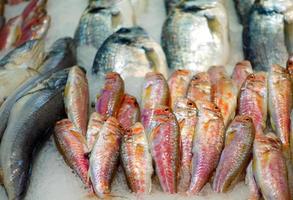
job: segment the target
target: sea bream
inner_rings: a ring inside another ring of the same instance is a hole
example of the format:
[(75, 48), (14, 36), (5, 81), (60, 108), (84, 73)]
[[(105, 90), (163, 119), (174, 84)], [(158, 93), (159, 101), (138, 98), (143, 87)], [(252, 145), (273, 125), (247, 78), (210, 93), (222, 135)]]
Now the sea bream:
[(33, 154), (38, 143), (46, 138), (50, 132), (49, 129), (54, 127), (56, 121), (60, 120), (65, 115), (63, 101), (63, 94), (68, 74), (68, 70), (66, 69), (53, 74), (52, 78), (37, 85), (26, 93), (16, 101), (10, 113), (8, 124), (1, 141), (0, 155), (2, 172), (3, 177), (2, 178), (9, 200), (23, 199), (25, 195), (29, 181), (32, 163)]
[(196, 1), (192, 0), (186, 0), (180, 2), (167, 18), (163, 25), (161, 42), (162, 40), (162, 46), (166, 54), (169, 69), (187, 69), (199, 72), (206, 71), (211, 65), (225, 65), (228, 59), (229, 52), (228, 31), (228, 23), (226, 11), (221, 0), (211, 0), (207, 1), (201, 0)]

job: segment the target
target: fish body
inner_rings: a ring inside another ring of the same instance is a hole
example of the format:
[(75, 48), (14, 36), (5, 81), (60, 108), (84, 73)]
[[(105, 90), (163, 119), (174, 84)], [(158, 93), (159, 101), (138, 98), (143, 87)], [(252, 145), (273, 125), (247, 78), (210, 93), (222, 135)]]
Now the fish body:
[(234, 0), (235, 6), (239, 16), (240, 20), (243, 25), (247, 25), (245, 24), (247, 23), (250, 12), (250, 10), (253, 5), (255, 1), (256, 0)]
[(174, 10), (176, 6), (180, 1), (181, 0), (165, 0), (164, 3), (165, 1), (165, 5), (166, 13), (169, 14)]
[(118, 112), (117, 119), (122, 126), (126, 131), (128, 129), (140, 120), (140, 111), (138, 103), (135, 97), (127, 94), (125, 94), (121, 105)]
[(111, 116), (115, 116), (118, 114), (119, 108), (123, 100), (124, 90), (124, 84), (123, 80), (119, 74), (115, 72), (110, 72), (106, 74), (105, 79), (105, 83), (100, 95), (99, 94), (97, 99), (96, 106), (96, 112), (97, 112), (102, 115), (107, 117)]
[(145, 74), (149, 72), (160, 72), (164, 75), (168, 74), (167, 73), (167, 65), (165, 56), (163, 51), (159, 44), (154, 41), (146, 32), (145, 30), (140, 27), (135, 26), (131, 28), (122, 28), (117, 31), (110, 36), (103, 44), (98, 51), (95, 57), (92, 69), (92, 74), (102, 74), (113, 71), (120, 73), (125, 80), (129, 77), (133, 78), (133, 76), (138, 77), (144, 77)]
[(10, 95), (23, 83), (29, 78), (37, 74), (37, 70), (42, 63), (44, 58), (44, 42), (33, 40), (23, 44), (23, 45), (7, 54), (4, 58), (1, 59), (0, 64), (0, 106), (4, 102), (6, 98)]
[(217, 192), (225, 192), (233, 188), (238, 181), (241, 176), (245, 171), (249, 163), (251, 156), (253, 144), (255, 133), (254, 126), (252, 120), (249, 116), (241, 116), (237, 115), (228, 127), (225, 134), (225, 145), (218, 165), (216, 171), (213, 183), (213, 190)]
[(260, 188), (264, 199), (280, 199), (289, 200), (290, 198), (288, 183), (287, 175), (286, 162), (282, 150), (282, 145), (279, 139), (272, 132), (267, 134), (256, 138), (254, 143), (253, 152), (253, 171), (257, 184)]
[(67, 83), (65, 88), (64, 97), (64, 102), (66, 111), (69, 119), (74, 125), (77, 131), (85, 136), (86, 134), (88, 117), (89, 97), (88, 84), (85, 73), (82, 69), (77, 66), (73, 66), (70, 70), (68, 77)]
[(149, 147), (148, 140), (143, 127), (141, 123), (138, 122), (131, 126), (123, 137), (121, 145), (120, 155), (122, 163), (129, 187), (134, 193), (143, 194), (149, 194), (151, 191), (152, 180), (151, 179), (153, 172), (152, 159)]
[(253, 173), (252, 162), (252, 160), (251, 160), (246, 170), (245, 183), (248, 185), (249, 189), (249, 195), (248, 200), (260, 200), (262, 197), (260, 191), (260, 189), (257, 184)]
[(277, 134), (283, 145), (283, 150), (289, 150), (290, 138), (290, 115), (292, 107), (292, 87), (289, 73), (286, 69), (278, 65), (273, 65), (270, 70), (268, 77), (268, 108), (270, 116), (271, 125), (273, 129), (273, 131)]
[(54, 138), (57, 146), (64, 159), (69, 166), (74, 170), (81, 179), (84, 184), (89, 187), (90, 187), (90, 183), (88, 179), (88, 175), (89, 163), (88, 159), (86, 158), (86, 154), (88, 151), (85, 139), (84, 138), (81, 134), (75, 131), (75, 127), (71, 121), (67, 119), (64, 119), (57, 122), (54, 129)]
[(163, 106), (155, 109), (154, 113), (154, 117), (151, 126), (152, 128), (149, 134), (149, 141), (151, 152), (155, 165), (155, 170), (159, 180), (162, 190), (167, 193), (173, 194), (177, 192), (177, 182), (178, 164), (179, 158), (178, 154), (179, 134), (179, 127), (175, 116), (168, 107)]
[(208, 71), (211, 80), (212, 86), (212, 102), (213, 102), (220, 108), (223, 118), (225, 126), (227, 126), (232, 119), (234, 118), (236, 110), (237, 102), (237, 97), (238, 93), (237, 89), (232, 80), (226, 73), (224, 67), (220, 66), (212, 66)]
[(99, 134), (106, 120), (107, 119), (96, 112), (93, 112), (90, 116), (88, 124), (87, 132), (86, 137), (87, 145), (90, 152), (92, 150), (96, 140), (99, 136)]
[(177, 70), (172, 73), (168, 80), (168, 84), (170, 93), (170, 106), (173, 110), (177, 99), (181, 97), (185, 97), (187, 92), (188, 86), (192, 75), (191, 71), (187, 70)]
[(231, 77), (234, 82), (236, 85), (239, 91), (242, 85), (245, 81), (248, 75), (253, 73), (252, 67), (250, 62), (247, 60), (242, 61), (237, 63), (236, 64), (233, 70), (232, 75)]
[(212, 87), (208, 72), (201, 72), (196, 74), (192, 77), (192, 78), (189, 84), (186, 96), (191, 100), (195, 102), (196, 100), (211, 101), (211, 87)]
[(196, 105), (198, 109), (198, 118), (197, 125), (195, 130), (196, 134), (194, 138), (192, 151), (193, 155), (192, 160), (192, 174), (191, 183), (188, 190), (188, 194), (198, 194), (209, 180), (217, 166), (219, 160), (221, 155), (222, 150), (224, 146), (224, 125), (222, 116), (220, 111), (218, 107), (214, 104), (210, 102), (206, 101), (196, 101)]
[(196, 135), (195, 128), (196, 130), (197, 116), (197, 109), (195, 103), (185, 97), (181, 97), (176, 100), (174, 110), (173, 110), (178, 122), (180, 131), (179, 140), (179, 150), (180, 154), (178, 182), (178, 192), (186, 192), (190, 184), (191, 176), (192, 153), (193, 139)]
[(224, 6), (220, 0), (202, 1), (196, 1), (189, 0), (185, 1), (181, 1), (167, 18), (163, 25), (161, 42), (162, 40), (162, 46), (166, 54), (169, 69), (187, 69), (199, 72), (206, 71), (211, 65), (225, 65), (228, 58), (227, 56), (229, 51), (228, 38), (228, 26), (227, 15)]
[(274, 63), (283, 66), (285, 66), (288, 55), (288, 50), (286, 44), (285, 24), (284, 15), (284, 8), (278, 5), (282, 2), (280, 1), (273, 1), (269, 0), (267, 1), (259, 1), (255, 3), (251, 10), (251, 12), (248, 20), (248, 24), (243, 33), (244, 38), (244, 51), (246, 59), (250, 61), (254, 69), (258, 71), (263, 70), (268, 71)]
[(261, 133), (262, 133), (265, 128), (266, 128), (267, 112), (268, 93), (267, 88), (267, 77), (266, 73), (262, 72), (258, 72), (248, 76), (246, 80), (243, 84), (239, 95), (238, 106), (238, 114), (241, 115), (246, 115), (251, 117), (253, 121), (256, 132), (256, 134)]
[(48, 129), (53, 127), (56, 121), (60, 120), (64, 116), (63, 93), (67, 79), (68, 74), (68, 70), (62, 70), (61, 72), (57, 72), (55, 78), (36, 86), (18, 99), (11, 110), (7, 127), (2, 138), (0, 152), (1, 166), (3, 170), (3, 183), (9, 199), (13, 200), (16, 199), (23, 199), (25, 195), (29, 180), (32, 164), (33, 153), (37, 144), (48, 136)]
[(123, 134), (122, 128), (114, 117), (109, 117), (103, 126), (100, 132), (96, 142), (91, 153), (90, 160), (90, 166), (89, 171), (90, 177), (94, 190), (96, 194), (99, 198), (103, 198), (110, 194), (111, 186), (111, 182), (114, 175), (115, 170), (118, 164), (118, 160), (121, 142)]

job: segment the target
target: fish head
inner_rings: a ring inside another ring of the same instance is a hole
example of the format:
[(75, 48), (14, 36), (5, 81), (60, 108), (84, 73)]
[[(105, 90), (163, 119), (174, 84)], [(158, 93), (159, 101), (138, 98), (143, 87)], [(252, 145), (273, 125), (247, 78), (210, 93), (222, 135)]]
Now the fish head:
[(133, 107), (138, 107), (138, 103), (135, 97), (131, 95), (127, 94), (124, 95), (123, 103), (128, 104), (126, 105), (131, 105)]
[(113, 89), (111, 88), (117, 86), (117, 84), (123, 84), (123, 81), (119, 73), (115, 72), (108, 72), (105, 76), (105, 88), (103, 88), (107, 90), (110, 89), (108, 90)]
[(189, 99), (185, 97), (180, 97), (182, 98), (178, 98), (175, 103), (174, 110), (173, 110), (176, 116), (178, 121), (180, 121), (180, 119), (185, 119), (183, 118), (195, 116), (197, 115), (197, 108), (195, 103)]
[(205, 115), (210, 117), (214, 119), (223, 119), (220, 109), (217, 105), (209, 101), (202, 100), (198, 100), (195, 102), (199, 112), (199, 114), (200, 116), (200, 113), (204, 113)]
[(288, 59), (287, 64), (287, 69), (290, 74), (293, 74), (293, 54), (291, 54)]
[(251, 74), (247, 77), (247, 78), (245, 82), (244, 87), (246, 87), (251, 90), (255, 91), (261, 94), (264, 94), (266, 89), (267, 79), (267, 74), (264, 72), (259, 72)]

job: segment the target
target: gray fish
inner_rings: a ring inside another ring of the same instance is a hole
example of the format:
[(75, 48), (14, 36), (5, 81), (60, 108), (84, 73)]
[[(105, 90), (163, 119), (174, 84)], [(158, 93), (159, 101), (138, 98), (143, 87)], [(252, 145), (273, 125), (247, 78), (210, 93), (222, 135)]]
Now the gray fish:
[(67, 80), (68, 70), (66, 69), (54, 74), (54, 78), (51, 79), (38, 85), (29, 91), (15, 103), (11, 111), (7, 128), (2, 139), (0, 157), (2, 166), (3, 181), (9, 200), (19, 200), (24, 198), (29, 181), (30, 171), (32, 164), (33, 153), (38, 142), (46, 137), (49, 132), (47, 130), (53, 127), (56, 121), (60, 119), (64, 115), (63, 94), (64, 88)]
[(291, 55), (293, 52), (293, 6), (292, 4), (290, 8), (285, 14), (285, 27), (286, 43), (288, 50), (288, 51)]
[(243, 40), (244, 51), (246, 59), (250, 60), (254, 69), (259, 71), (260, 70), (268, 71), (272, 64), (277, 64), (283, 66), (285, 66), (288, 56), (288, 50), (286, 44), (286, 38), (285, 29), (286, 27), (284, 13), (288, 6), (286, 3), (282, 3), (283, 1), (262, 0), (255, 3), (251, 10), (247, 26), (244, 30), (243, 35)]
[(90, 45), (98, 49), (106, 39), (109, 36), (116, 30), (120, 27), (121, 23), (121, 15), (119, 10), (113, 6), (109, 5), (102, 5), (98, 6), (90, 6), (86, 8), (80, 19), (79, 24), (75, 32), (74, 38), (78, 46), (86, 45)]
[(195, 71), (206, 71), (211, 65), (225, 65), (227, 61), (229, 53), (228, 34), (228, 28), (227, 15), (225, 9), (220, 0), (211, 0), (207, 1), (201, 0), (196, 1), (192, 0), (187, 0), (179, 3), (171, 14), (167, 18), (163, 26), (162, 35), (162, 46), (166, 54), (169, 68), (174, 69), (187, 69)]
[(44, 63), (40, 68), (41, 74), (36, 75), (32, 77), (16, 89), (5, 101), (0, 108), (0, 121), (1, 119), (0, 128), (0, 141), (6, 128), (10, 112), (14, 104), (17, 100), (23, 96), (30, 90), (40, 84), (54, 78), (55, 74), (52, 73), (64, 68), (70, 67), (76, 63), (75, 50), (73, 40), (70, 38), (65, 37), (57, 40), (52, 46), (48, 54)]
[(255, 1), (256, 0), (234, 0), (235, 6), (239, 16), (240, 20), (243, 25), (246, 24), (249, 14), (250, 10), (253, 5)]
[(143, 77), (148, 72), (160, 72), (164, 75), (166, 75), (167, 66), (164, 53), (159, 44), (158, 44), (151, 38), (147, 34), (141, 27), (134, 27), (130, 28), (122, 28), (110, 36), (103, 44), (96, 54), (92, 69), (92, 74), (104, 74), (107, 72), (114, 71), (119, 73), (124, 79), (128, 76), (138, 76)]
[(180, 1), (181, 0), (163, 0), (165, 1), (165, 5), (166, 13), (169, 14), (170, 14), (175, 7)]
[(23, 83), (29, 78), (37, 74), (39, 66), (42, 64), (44, 57), (44, 42), (39, 40), (32, 40), (25, 43), (18, 48), (14, 49), (3, 58), (1, 59), (0, 64), (0, 106), (4, 101), (5, 99), (15, 91), (17, 87), (18, 87)]

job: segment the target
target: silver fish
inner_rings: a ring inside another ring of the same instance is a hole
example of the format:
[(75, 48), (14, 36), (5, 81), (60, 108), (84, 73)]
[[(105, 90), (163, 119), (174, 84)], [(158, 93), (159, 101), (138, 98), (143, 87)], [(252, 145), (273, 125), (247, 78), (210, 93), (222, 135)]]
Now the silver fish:
[(248, 22), (247, 21), (251, 7), (252, 7), (255, 1), (256, 0), (234, 0), (236, 9), (238, 13), (241, 23), (244, 25)]
[(211, 0), (207, 1), (201, 0), (197, 1), (191, 0), (187, 0), (181, 2), (167, 18), (163, 26), (162, 35), (162, 46), (166, 54), (169, 68), (174, 69), (187, 69), (195, 71), (206, 71), (211, 65), (225, 65), (227, 61), (229, 52), (228, 35), (228, 28), (227, 15), (225, 9), (220, 0)]

